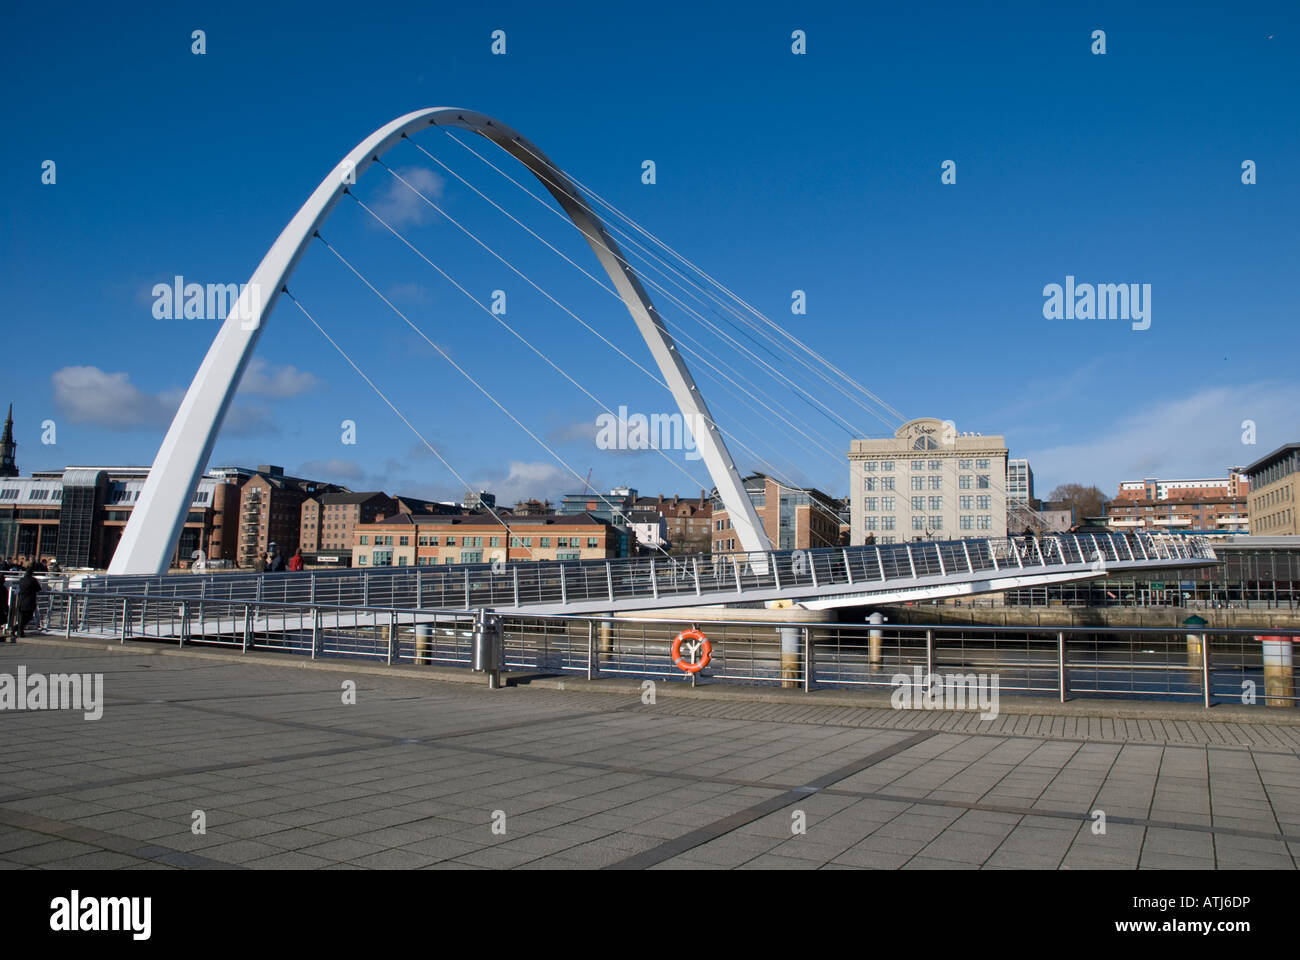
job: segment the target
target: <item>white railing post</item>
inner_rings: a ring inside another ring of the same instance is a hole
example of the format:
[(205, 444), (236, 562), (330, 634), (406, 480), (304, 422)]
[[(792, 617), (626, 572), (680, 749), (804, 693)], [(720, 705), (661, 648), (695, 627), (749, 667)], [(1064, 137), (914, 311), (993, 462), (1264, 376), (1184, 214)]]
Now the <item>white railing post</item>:
[(561, 600), (562, 604), (567, 604), (567, 585), (566, 580), (565, 567), (563, 563), (559, 563), (559, 566), (561, 593)]
[(941, 575), (946, 577), (946, 570), (941, 551), (941, 547), (939, 543), (935, 543), (936, 555), (937, 560), (940, 567)]
[(701, 589), (699, 575), (699, 557), (695, 556), (692, 561), (695, 592), (697, 596), (701, 595)]
[(962, 543), (963, 549), (968, 567), (968, 571), (972, 576), (974, 572), (973, 565), (966, 540), (962, 539)]
[(605, 564), (607, 577), (608, 597), (612, 603), (615, 599), (615, 594), (612, 576), (612, 565), (610, 561), (606, 559)]
[(993, 571), (997, 572), (999, 569), (998, 563), (994, 547), (992, 545), (991, 539), (986, 539), (986, 544), (993, 567)]
[(655, 559), (651, 556), (650, 573), (651, 584), (654, 598), (658, 600), (659, 594), (656, 573)]
[(912, 552), (911, 543), (905, 545), (911, 571), (912, 580), (917, 578), (915, 565)]
[(847, 550), (846, 546), (842, 551), (844, 563), (846, 571), (847, 581), (849, 585), (854, 584), (849, 556)]
[(883, 562), (883, 555), (879, 546), (875, 546), (875, 551), (877, 558), (881, 582), (885, 582), (887, 579), (884, 569)]

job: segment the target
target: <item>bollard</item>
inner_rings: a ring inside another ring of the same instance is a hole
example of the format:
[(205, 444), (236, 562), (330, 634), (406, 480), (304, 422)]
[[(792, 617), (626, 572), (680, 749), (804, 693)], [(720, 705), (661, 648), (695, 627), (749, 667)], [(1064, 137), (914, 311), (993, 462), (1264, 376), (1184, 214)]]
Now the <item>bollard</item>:
[(416, 626), (415, 663), (423, 663), (428, 661), (432, 644), (433, 626), (427, 623), (421, 623)]
[(614, 626), (612, 620), (603, 620), (600, 624), (600, 641), (599, 646), (601, 654), (612, 654), (614, 651)]
[(1266, 705), (1274, 707), (1295, 707), (1292, 638), (1279, 636), (1256, 636), (1262, 645), (1263, 666), (1265, 682)]
[(882, 661), (882, 650), (883, 630), (878, 627), (887, 620), (880, 612), (874, 612), (866, 618), (868, 623), (873, 624), (869, 632), (869, 664), (873, 669), (878, 668)]
[(490, 611), (481, 608), (475, 614), (473, 637), (473, 654), (472, 669), (476, 672), (484, 672), (488, 674), (488, 689), (499, 689), (503, 686), (501, 674), (503, 667), (503, 627), (501, 619), (495, 616), (489, 616)]
[(805, 655), (804, 664), (803, 689), (805, 693), (812, 692), (816, 666), (815, 646), (812, 628), (805, 626), (802, 630)]
[(799, 687), (802, 631), (799, 627), (783, 627), (778, 628), (781, 645), (781, 675), (783, 688), (795, 689)]
[(595, 632), (596, 626), (595, 621), (589, 620), (587, 632), (587, 679), (592, 681), (599, 673), (599, 651), (595, 642)]
[[(1203, 653), (1202, 642), (1202, 634), (1187, 632), (1186, 637), (1187, 663), (1189, 669), (1201, 670)], [(1196, 615), (1192, 615), (1183, 621), (1182, 625), (1191, 629), (1202, 628), (1208, 625), (1208, 621)]]

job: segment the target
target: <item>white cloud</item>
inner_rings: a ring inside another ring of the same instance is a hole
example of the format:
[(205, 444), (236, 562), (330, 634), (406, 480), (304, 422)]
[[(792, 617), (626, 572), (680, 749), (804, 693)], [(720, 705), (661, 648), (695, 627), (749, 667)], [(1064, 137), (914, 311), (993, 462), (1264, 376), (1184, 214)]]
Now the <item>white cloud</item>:
[[(100, 427), (110, 430), (165, 428), (169, 426), (184, 396), (184, 390), (176, 387), (153, 393), (143, 391), (130, 382), (130, 374), (125, 372), (110, 373), (93, 366), (69, 366), (55, 371), (50, 378), (56, 412), (70, 423)], [(278, 429), (265, 409), (255, 405), (231, 404), (221, 428), (222, 435), (233, 436), (278, 433)]]
[(399, 228), (405, 225), (427, 223), (436, 216), (436, 211), (414, 191), (418, 191), (430, 200), (436, 201), (441, 198), (445, 184), (444, 179), (426, 168), (418, 167), (398, 168), (394, 171), (405, 180), (405, 184), (390, 175), (387, 184), (368, 205), (379, 216), (394, 228)]
[(292, 397), (317, 389), (320, 385), (319, 379), (312, 373), (299, 370), (292, 365), (272, 366), (264, 358), (254, 357), (247, 366), (240, 383), (239, 394), (280, 398)]
[[(550, 500), (554, 503), (559, 501), (563, 494), (581, 489), (580, 483), (567, 471), (555, 464), (547, 462), (527, 462), (511, 461), (506, 476), (491, 477), (472, 483), (474, 489), (490, 491), (496, 495), (498, 504), (512, 505), (518, 501), (527, 499)], [(463, 498), (465, 491), (460, 491), (455, 495), (458, 500)]]
[(183, 391), (173, 389), (154, 394), (144, 392), (130, 382), (130, 376), (127, 372), (109, 373), (93, 366), (69, 366), (55, 371), (51, 377), (54, 405), (58, 414), (72, 423), (98, 426), (116, 430), (163, 426), (169, 424), (183, 396)]
[[(1184, 397), (1159, 402), (1127, 415), (1087, 440), (1028, 452), (1038, 496), (1045, 496), (1057, 484), (1073, 482), (1095, 484), (1112, 497), (1120, 480), (1149, 478), (1204, 478), (1224, 476), (1228, 467), (1246, 465), (1300, 434), (1296, 416), (1300, 408), (1300, 385), (1288, 382), (1264, 381), (1225, 387), (1209, 387)], [(1242, 422), (1254, 420), (1258, 439), (1255, 445), (1242, 444)]]

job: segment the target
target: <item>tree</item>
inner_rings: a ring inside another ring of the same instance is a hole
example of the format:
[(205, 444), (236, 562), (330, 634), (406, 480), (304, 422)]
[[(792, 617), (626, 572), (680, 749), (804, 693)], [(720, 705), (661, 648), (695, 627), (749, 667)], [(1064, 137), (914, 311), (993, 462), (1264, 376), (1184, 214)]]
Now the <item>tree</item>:
[(1095, 486), (1085, 486), (1081, 484), (1073, 483), (1056, 486), (1051, 493), (1049, 499), (1055, 501), (1067, 501), (1073, 509), (1075, 522), (1080, 523), (1091, 517), (1098, 517), (1102, 515), (1107, 498), (1103, 491)]

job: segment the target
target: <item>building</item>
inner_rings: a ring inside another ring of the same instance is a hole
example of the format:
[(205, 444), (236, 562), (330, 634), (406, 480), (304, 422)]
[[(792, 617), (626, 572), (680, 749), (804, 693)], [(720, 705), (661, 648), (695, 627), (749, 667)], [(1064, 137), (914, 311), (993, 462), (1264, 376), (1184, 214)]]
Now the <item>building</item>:
[(484, 491), (478, 491), (467, 494), (464, 503), (464, 510), (471, 511), (482, 509), (494, 509), (496, 506), (496, 498), (494, 494)]
[(300, 536), (297, 545), (308, 562), (348, 563), (354, 543), (353, 531), (358, 524), (373, 522), (377, 516), (391, 515), (400, 511), (396, 500), (380, 491), (349, 493), (324, 493), (304, 500), (301, 507)]
[[(61, 470), (40, 471), (27, 478), (15, 477), (0, 479), (0, 556), (12, 559), (57, 561), (66, 568), (104, 569), (111, 559), (148, 476), (148, 467), (70, 466)], [(199, 481), (171, 560), (174, 566), (188, 565), (199, 551), (212, 560), (233, 557), (238, 526), (234, 521), (240, 483), (231, 477), (231, 468), (209, 471)]]
[(275, 465), (259, 465), (240, 489), (237, 554), (239, 566), (252, 567), (261, 553), (269, 553), (272, 543), (278, 547), (282, 555), (287, 556), (300, 545), (302, 508), (306, 500), (319, 494), (349, 492), (344, 486), (285, 475), (283, 468)]
[(639, 510), (655, 509), (664, 518), (669, 552), (677, 554), (711, 553), (711, 531), (712, 501), (702, 489), (698, 498), (685, 498), (675, 495), (667, 499), (661, 494), (655, 497), (638, 497), (634, 506)]
[[(836, 546), (839, 542), (840, 520), (836, 500), (820, 490), (787, 486), (762, 473), (756, 473), (743, 479), (744, 487), (775, 550), (812, 549)], [(715, 488), (712, 495), (712, 553), (722, 553), (738, 551), (743, 549), (730, 522), (729, 514)]]
[[(935, 418), (917, 418), (902, 425), (891, 438), (853, 440), (849, 451), (851, 544), (861, 545), (869, 535), (882, 544), (915, 539), (952, 539), (964, 537), (1002, 538), (1007, 535), (1007, 502), (1008, 450), (1002, 436), (973, 433), (952, 434), (950, 426)], [(1032, 484), (1026, 461), (1025, 480)]]
[(586, 492), (578, 494), (567, 494), (563, 496), (558, 512), (566, 514), (589, 513), (615, 524), (627, 526), (626, 514), (637, 504), (638, 494), (634, 488), (626, 487), (618, 487), (603, 495), (593, 492)]
[(603, 559), (619, 555), (619, 534), (609, 522), (586, 514), (513, 515), (505, 524), (490, 514), (427, 515), (400, 513), (355, 526), (352, 559), (354, 567), (427, 566), (468, 563), (517, 562), (548, 560)]
[(1226, 478), (1161, 481), (1155, 478), (1120, 482), (1116, 498), (1105, 503), (1104, 512), (1107, 525), (1117, 530), (1140, 530), (1218, 535), (1246, 533), (1248, 529), (1247, 499), (1251, 484), (1240, 468), (1230, 468)]
[(1288, 443), (1242, 470), (1250, 485), (1249, 500), (1250, 534), (1267, 536), (1294, 535), (1300, 534), (1300, 518), (1297, 514), (1297, 499), (1300, 495), (1300, 443)]
[(631, 529), (638, 554), (660, 554), (668, 551), (669, 543), (667, 532), (668, 528), (666, 518), (663, 513), (653, 507), (644, 507), (636, 506), (626, 512), (628, 525)]
[(1026, 458), (1016, 458), (1007, 460), (1006, 491), (1006, 499), (1008, 504), (1029, 505), (1034, 499), (1033, 473)]

